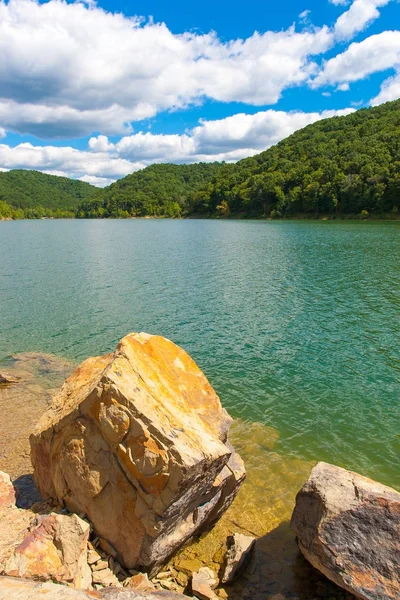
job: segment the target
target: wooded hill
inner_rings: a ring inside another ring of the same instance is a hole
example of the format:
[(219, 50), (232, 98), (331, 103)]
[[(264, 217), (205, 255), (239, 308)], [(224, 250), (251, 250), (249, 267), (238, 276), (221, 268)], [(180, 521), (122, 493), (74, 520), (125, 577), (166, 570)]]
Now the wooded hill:
[(127, 176), (100, 191), (93, 200), (89, 200), (80, 204), (77, 217), (105, 218), (112, 217), (117, 218), (133, 216), (159, 216), (178, 217), (185, 213), (189, 204), (189, 199), (194, 191), (205, 186), (222, 168), (221, 163), (199, 163), (190, 165), (164, 164), (155, 164)]
[(12, 170), (7, 172), (0, 172), (0, 218), (39, 218), (43, 216), (66, 217), (75, 217), (78, 205), (84, 200), (99, 192), (97, 188), (85, 182), (58, 176), (50, 175), (31, 170)]
[(348, 116), (336, 117), (318, 122), (298, 131), (275, 146), (260, 154), (240, 161), (234, 165), (226, 165), (209, 184), (193, 192), (185, 208), (186, 212), (213, 215), (219, 212), (226, 215), (230, 213), (251, 216), (270, 216), (311, 215), (359, 214), (363, 211), (378, 215), (396, 212), (400, 206), (400, 99), (375, 108), (360, 110)]
[(257, 155), (234, 164), (154, 165), (124, 178), (99, 193), (95, 200), (81, 204), (77, 215), (94, 217), (160, 215), (169, 216), (225, 216), (270, 217), (336, 215), (382, 215), (395, 214), (400, 206), (400, 100), (373, 108), (360, 110), (350, 115), (323, 120), (298, 131), (275, 146)]
[[(162, 216), (173, 217), (197, 215), (207, 217), (219, 216), (270, 217), (337, 215), (371, 215), (395, 216), (400, 206), (400, 99), (378, 107), (360, 110), (348, 116), (330, 118), (313, 124), (295, 133), (268, 150), (234, 164), (214, 163), (201, 163), (188, 165), (162, 164), (153, 165), (132, 174), (103, 189), (96, 188), (84, 182), (23, 170), (0, 173), (0, 217), (71, 216), (98, 218), (142, 216)], [(7, 211), (14, 211), (11, 215), (3, 214)]]

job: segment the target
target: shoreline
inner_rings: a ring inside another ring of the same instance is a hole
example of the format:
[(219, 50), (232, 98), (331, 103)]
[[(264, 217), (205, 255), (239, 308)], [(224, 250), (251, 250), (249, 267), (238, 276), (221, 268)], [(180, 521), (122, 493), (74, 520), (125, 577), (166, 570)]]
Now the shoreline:
[(234, 214), (226, 217), (216, 216), (189, 215), (180, 217), (158, 216), (152, 216), (130, 217), (125, 218), (117, 217), (101, 218), (83, 217), (48, 217), (15, 219), (11, 218), (0, 218), (0, 222), (33, 221), (58, 221), (62, 220), (75, 221), (112, 221), (116, 220), (121, 221), (137, 220), (141, 221), (148, 220), (199, 220), (222, 221), (257, 221), (280, 222), (300, 221), (321, 222), (333, 221), (336, 222), (346, 221), (359, 222), (400, 222), (400, 215), (371, 215), (367, 218), (363, 218), (356, 214), (346, 215), (321, 215), (317, 216), (299, 215), (272, 218), (268, 216), (262, 216)]

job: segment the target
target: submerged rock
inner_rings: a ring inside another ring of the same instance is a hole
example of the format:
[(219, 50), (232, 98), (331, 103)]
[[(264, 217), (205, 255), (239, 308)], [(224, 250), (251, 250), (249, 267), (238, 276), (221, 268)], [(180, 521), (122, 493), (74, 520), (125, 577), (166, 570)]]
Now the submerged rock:
[(121, 564), (130, 569), (139, 568), (153, 572), (178, 548), (191, 537), (210, 528), (235, 497), (245, 476), (243, 463), (227, 440), (231, 420), (206, 378), (191, 358), (180, 348), (162, 337), (133, 333), (122, 339), (114, 353), (84, 361), (67, 381), (43, 416), (31, 438), (31, 452), (36, 482), (43, 497), (52, 498), (71, 511), (88, 515), (98, 535)]
[(223, 571), (222, 579), (221, 580), (223, 584), (232, 583), (235, 579), (245, 567), (250, 559), (256, 538), (254, 537), (236, 533), (235, 534), (227, 537), (227, 549)]
[(309, 479), (297, 495), (296, 504), (291, 523), (292, 528), (298, 537), (299, 548), (310, 563), (335, 583), (348, 591), (365, 600), (399, 600), (400, 594), (400, 494), (393, 489), (341, 468), (320, 462), (313, 470)]
[(19, 382), (20, 381), (20, 377), (14, 376), (4, 372), (2, 373), (0, 373), (0, 384), (14, 384)]

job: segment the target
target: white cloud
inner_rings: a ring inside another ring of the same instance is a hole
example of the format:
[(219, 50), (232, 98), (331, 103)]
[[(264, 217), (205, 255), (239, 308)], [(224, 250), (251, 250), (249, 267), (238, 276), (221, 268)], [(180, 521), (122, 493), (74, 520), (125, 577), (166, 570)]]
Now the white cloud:
[(15, 147), (11, 147), (5, 144), (0, 144), (0, 164), (5, 170), (19, 168), (40, 170), (54, 174), (61, 174), (76, 178), (95, 176), (113, 180), (145, 166), (144, 163), (133, 163), (118, 157), (111, 156), (107, 153), (94, 153), (75, 149), (71, 147), (35, 146), (29, 143), (22, 143)]
[(343, 84), (339, 84), (336, 89), (338, 90), (336, 91), (341, 91), (345, 92), (350, 90), (350, 85), (347, 83), (341, 83)]
[(323, 68), (312, 83), (312, 87), (318, 87), (324, 85), (334, 85), (338, 83), (347, 83), (361, 80), (373, 73), (383, 71), (400, 65), (400, 31), (386, 31), (379, 34), (371, 36), (358, 43), (353, 43), (342, 53), (324, 63)]
[(116, 143), (111, 143), (106, 136), (100, 135), (89, 140), (89, 150), (78, 150), (71, 147), (40, 146), (36, 147), (29, 143), (20, 144), (13, 148), (5, 144), (0, 144), (0, 164), (4, 169), (21, 168), (35, 169), (54, 174), (60, 174), (80, 179), (99, 186), (104, 186), (119, 178), (153, 163), (168, 162), (187, 163), (219, 160), (234, 161), (257, 153), (271, 146), (298, 129), (324, 118), (348, 114), (354, 109), (346, 109), (338, 111), (325, 111), (320, 113), (286, 112), (270, 110), (259, 112), (253, 115), (245, 114), (237, 114), (224, 119), (212, 121), (202, 120), (199, 126), (182, 135), (162, 135), (142, 132), (123, 137)]
[[(364, 30), (371, 22), (377, 19), (380, 15), (378, 8), (386, 5), (392, 0), (354, 0), (352, 4), (348, 10), (340, 16), (336, 22), (334, 29), (335, 36), (339, 39), (347, 40), (352, 38), (357, 33)], [(343, 2), (333, 2), (336, 4), (343, 4)]]
[(6, 132), (5, 129), (1, 128), (0, 129), (0, 138), (4, 138), (6, 136)]
[(380, 93), (376, 97), (371, 100), (370, 105), (374, 106), (390, 101), (395, 100), (400, 98), (400, 71), (394, 76), (389, 78), (384, 81), (381, 87)]
[(329, 0), (330, 3), (339, 6), (343, 6), (349, 4), (349, 0)]
[(1, 83), (0, 126), (12, 131), (47, 137), (69, 137), (82, 136), (98, 131), (108, 135), (130, 133), (130, 122), (151, 117), (164, 110), (176, 110), (209, 98), (224, 102), (243, 102), (256, 106), (276, 103), (284, 90), (290, 86), (304, 83), (317, 68), (310, 57), (324, 52), (333, 44), (333, 35), (327, 27), (298, 32), (292, 27), (285, 31), (257, 33), (248, 38), (223, 42), (213, 33), (202, 35), (193, 33), (173, 34), (166, 25), (106, 12), (90, 2), (90, 6), (80, 3), (67, 4), (61, 0), (52, 0), (41, 4), (35, 0), (0, 0), (0, 79)]
[(304, 23), (308, 22), (308, 18), (311, 13), (311, 11), (312, 10), (308, 9), (306, 10), (305, 10), (299, 14), (299, 18), (302, 23)]

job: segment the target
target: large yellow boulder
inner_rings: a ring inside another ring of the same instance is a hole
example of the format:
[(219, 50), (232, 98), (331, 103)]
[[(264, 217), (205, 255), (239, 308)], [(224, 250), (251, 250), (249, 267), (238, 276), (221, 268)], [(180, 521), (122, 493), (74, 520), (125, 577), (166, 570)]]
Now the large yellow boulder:
[(53, 499), (73, 512), (84, 513), (89, 517), (103, 546), (128, 568), (142, 568), (152, 572), (192, 536), (210, 528), (235, 497), (245, 476), (243, 463), (227, 440), (231, 420), (205, 376), (184, 350), (163, 337), (132, 333), (121, 340), (113, 354), (86, 359), (66, 382), (41, 419), (31, 439), (31, 452), (36, 482), (42, 495)]

